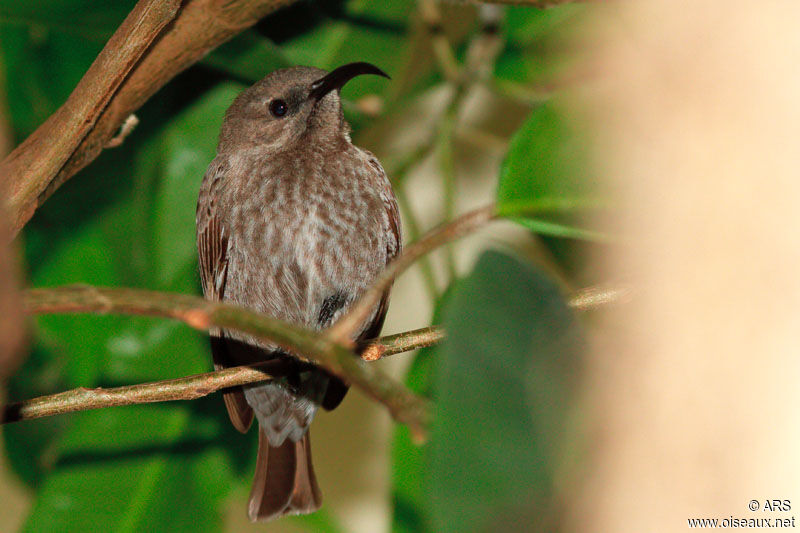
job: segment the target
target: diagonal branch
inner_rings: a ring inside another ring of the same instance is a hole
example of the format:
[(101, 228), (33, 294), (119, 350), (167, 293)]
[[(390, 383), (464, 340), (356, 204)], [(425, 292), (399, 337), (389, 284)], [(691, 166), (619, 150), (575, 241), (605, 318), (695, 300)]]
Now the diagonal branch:
[(428, 402), (412, 393), (394, 380), (372, 368), (367, 368), (352, 351), (313, 332), (238, 306), (208, 301), (196, 296), (123, 288), (103, 288), (84, 286), (70, 286), (61, 288), (28, 290), (25, 298), (27, 311), (32, 314), (67, 313), (106, 313), (148, 315), (177, 319), (197, 329), (206, 331), (210, 328), (232, 329), (249, 334), (259, 339), (276, 343), (300, 357), (318, 364), (357, 387), (386, 406), (397, 421), (406, 424), (419, 437), (424, 436), (429, 418)]
[(42, 203), (65, 181), (96, 158), (120, 129), (126, 119), (172, 78), (204, 56), (207, 52), (253, 24), (260, 18), (293, 0), (141, 0), (111, 38), (65, 104), (14, 151), (0, 166), (7, 207), (14, 236), (23, 227)]
[(65, 103), (7, 157), (0, 166), (0, 176), (4, 177), (4, 187), (12, 217), (12, 222), (15, 232), (31, 217), (36, 207), (36, 200), (95, 124), (101, 113), (135, 64), (143, 55), (160, 32), (174, 17), (180, 7), (180, 0), (142, 0), (134, 8), (95, 60)]

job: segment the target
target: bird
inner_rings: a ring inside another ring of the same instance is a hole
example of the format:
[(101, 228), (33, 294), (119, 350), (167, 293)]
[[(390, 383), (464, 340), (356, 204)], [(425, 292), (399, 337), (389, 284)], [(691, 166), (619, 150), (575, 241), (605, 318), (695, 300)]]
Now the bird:
[[(343, 113), (340, 90), (353, 77), (368, 74), (390, 77), (375, 65), (356, 61), (329, 71), (301, 65), (274, 71), (241, 93), (225, 112), (215, 156), (204, 175), (199, 192), (196, 216), (197, 243), (201, 284), (205, 299), (240, 305), (311, 330), (323, 330), (337, 321), (401, 251), (401, 225), (397, 202), (386, 173), (375, 155), (353, 144)], [(321, 507), (322, 497), (312, 465), (309, 426), (319, 406), (329, 411), (339, 405), (348, 390), (348, 383), (276, 345), (233, 330), (212, 329), (209, 336), (215, 369), (264, 362), (271, 381), (226, 390), (222, 396), (233, 427), (245, 434), (255, 417), (259, 427), (258, 454), (247, 514), (252, 521), (267, 521), (286, 515), (311, 513)], [(389, 288), (351, 339), (357, 352), (380, 333), (388, 307)]]

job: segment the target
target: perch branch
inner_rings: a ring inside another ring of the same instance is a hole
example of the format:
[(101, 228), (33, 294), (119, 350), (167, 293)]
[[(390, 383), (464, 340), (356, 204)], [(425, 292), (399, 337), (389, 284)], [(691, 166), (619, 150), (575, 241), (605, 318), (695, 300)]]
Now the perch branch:
[[(74, 412), (117, 406), (168, 401), (197, 399), (222, 389), (270, 380), (268, 373), (259, 369), (260, 364), (228, 368), (213, 372), (162, 381), (106, 389), (100, 388), (91, 389), (80, 388), (7, 405), (0, 414), (0, 424), (45, 417)], [(366, 350), (386, 356), (431, 345), (440, 341), (444, 336), (439, 328), (430, 327), (390, 336), (376, 340)]]
[(117, 134), (127, 118), (172, 78), (204, 56), (207, 52), (254, 23), (260, 18), (293, 0), (141, 0), (111, 38), (64, 105), (60, 108), (11, 154), (0, 166), (8, 213), (15, 236), (42, 203), (65, 181), (96, 158)]
[(228, 368), (218, 371), (180, 378), (142, 384), (105, 389), (101, 388), (79, 388), (12, 404), (5, 407), (0, 415), (0, 423), (4, 424), (13, 422), (62, 414), (108, 407), (178, 400), (192, 400), (205, 396), (221, 389), (267, 380), (271, 377), (258, 369), (258, 365)]
[[(259, 369), (259, 365), (237, 367), (186, 377), (150, 383), (106, 389), (93, 389), (81, 388), (11, 404), (5, 407), (0, 415), (0, 424), (50, 416), (72, 412), (116, 406), (167, 401), (196, 399), (225, 388), (265, 381), (271, 376)], [(428, 327), (380, 338), (368, 345), (362, 356), (367, 361), (438, 344), (445, 336), (443, 329), (437, 326)], [(632, 292), (627, 287), (599, 286), (580, 290), (567, 302), (571, 308), (582, 311), (629, 299)], [(67, 309), (63, 303), (62, 294), (56, 299), (60, 302), (52, 306), (42, 303), (51, 299), (40, 296), (47, 289), (39, 289), (37, 309), (45, 309), (51, 312)], [(101, 301), (93, 309), (107, 309), (112, 303), (101, 297)], [(179, 317), (181, 313), (174, 313), (171, 317)], [(258, 320), (267, 318), (259, 315)]]
[(32, 314), (67, 313), (98, 313), (133, 314), (165, 317), (180, 320), (194, 328), (206, 331), (211, 327), (235, 330), (249, 334), (261, 340), (276, 343), (300, 357), (318, 364), (357, 387), (387, 407), (396, 420), (407, 425), (420, 439), (424, 436), (429, 418), (428, 402), (410, 392), (399, 383), (372, 368), (367, 368), (350, 350), (313, 332), (237, 306), (207, 301), (201, 297), (123, 288), (102, 288), (83, 286), (70, 286), (58, 288), (29, 290), (25, 297), (27, 311)]

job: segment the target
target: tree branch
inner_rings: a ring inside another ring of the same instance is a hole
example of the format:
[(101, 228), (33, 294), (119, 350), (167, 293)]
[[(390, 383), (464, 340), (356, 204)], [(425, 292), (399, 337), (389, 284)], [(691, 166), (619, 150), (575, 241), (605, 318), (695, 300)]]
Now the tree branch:
[(66, 102), (0, 165), (8, 212), (15, 236), (44, 201), (65, 181), (96, 158), (118, 131), (127, 118), (173, 77), (204, 56), (207, 52), (254, 23), (260, 18), (293, 0), (159, 0), (141, 0), (111, 38)]
[[(270, 375), (259, 369), (262, 365), (254, 364), (169, 380), (107, 389), (98, 388), (94, 389), (81, 388), (11, 404), (5, 407), (0, 415), (0, 424), (106, 407), (179, 400), (192, 400), (205, 396), (221, 389), (270, 380)], [(371, 361), (392, 355), (438, 344), (446, 337), (441, 327), (431, 326), (420, 329), (383, 337), (370, 344), (361, 356), (366, 360)], [(567, 303), (575, 310), (585, 311), (616, 302), (628, 301), (632, 293), (627, 287), (611, 286), (597, 286), (578, 291)], [(29, 292), (29, 311), (34, 312), (52, 312), (74, 310), (79, 306), (64, 304), (66, 294), (64, 289), (53, 289), (57, 293), (52, 297), (43, 296), (49, 290), (41, 289)], [(94, 294), (99, 302), (90, 309), (96, 311), (102, 309), (111, 311), (113, 305), (104, 289), (86, 294)], [(154, 312), (149, 307), (136, 314), (163, 314)], [(183, 312), (169, 315), (174, 318), (181, 316), (187, 322), (187, 314)], [(81, 309), (90, 310), (84, 294)], [(257, 319), (272, 322), (267, 316), (256, 315)], [(189, 321), (198, 320), (189, 313)], [(133, 305), (127, 304), (127, 309), (130, 313)]]
[(105, 389), (101, 388), (90, 389), (81, 387), (76, 389), (7, 405), (0, 414), (0, 424), (8, 423), (68, 413), (108, 407), (178, 400), (192, 400), (208, 395), (221, 389), (269, 380), (270, 376), (266, 373), (259, 370), (259, 365), (230, 368), (218, 371), (180, 378), (142, 384)]
[(36, 207), (36, 200), (94, 125), (99, 116), (130, 71), (161, 31), (174, 17), (180, 7), (180, 0), (142, 0), (133, 9), (92, 64), (66, 102), (6, 158), (0, 166), (0, 176), (4, 176), (5, 189), (11, 214), (14, 233), (31, 217)]
[(210, 328), (232, 329), (249, 334), (261, 340), (277, 343), (299, 357), (317, 364), (355, 386), (387, 407), (396, 420), (407, 425), (417, 437), (423, 438), (429, 421), (428, 402), (412, 393), (399, 383), (373, 368), (368, 368), (348, 349), (316, 333), (241, 307), (209, 301), (197, 296), (122, 288), (102, 288), (83, 286), (71, 286), (58, 288), (29, 290), (25, 297), (27, 311), (32, 314), (67, 313), (109, 313), (157, 316), (177, 319), (197, 329), (206, 331)]
[(424, 328), (383, 337), (372, 343), (367, 346), (361, 355), (364, 360), (369, 361), (373, 361), (396, 354), (432, 346), (442, 341), (446, 337), (443, 329), (437, 326), (430, 326)]

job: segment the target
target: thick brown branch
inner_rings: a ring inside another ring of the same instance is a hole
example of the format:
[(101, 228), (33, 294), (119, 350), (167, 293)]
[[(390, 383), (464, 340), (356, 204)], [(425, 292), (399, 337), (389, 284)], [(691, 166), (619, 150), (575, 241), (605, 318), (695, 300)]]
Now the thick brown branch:
[(65, 103), (7, 157), (0, 166), (0, 174), (4, 180), (4, 186), (15, 232), (31, 217), (37, 206), (36, 200), (95, 124), (100, 115), (129, 72), (165, 26), (172, 20), (180, 6), (180, 0), (142, 0), (134, 8), (101, 52)]
[(395, 278), (414, 263), (417, 259), (438, 247), (468, 234), (492, 220), (495, 215), (495, 206), (493, 204), (469, 212), (433, 230), (418, 241), (407, 247), (401, 255), (387, 267), (366, 293), (327, 331), (327, 337), (336, 343), (345, 343), (353, 337), (353, 333), (364, 323), (381, 297), (384, 291), (391, 286)]
[(101, 313), (134, 314), (166, 317), (180, 320), (197, 329), (206, 330), (212, 327), (237, 330), (280, 345), (298, 356), (314, 362), (346, 380), (386, 406), (397, 421), (408, 425), (417, 436), (424, 436), (429, 418), (428, 402), (410, 392), (399, 383), (372, 368), (367, 368), (350, 350), (317, 334), (241, 307), (208, 301), (196, 296), (120, 288), (101, 288), (82, 286), (73, 286), (51, 289), (33, 289), (26, 293), (26, 306), (29, 313), (36, 314), (59, 313)]
[(201, 58), (207, 52), (254, 23), (260, 18), (293, 0), (147, 0), (141, 0), (112, 37), (65, 104), (14, 151), (0, 168), (14, 235), (20, 230), (38, 208), (59, 186), (94, 159), (117, 133), (127, 118), (173, 77)]

